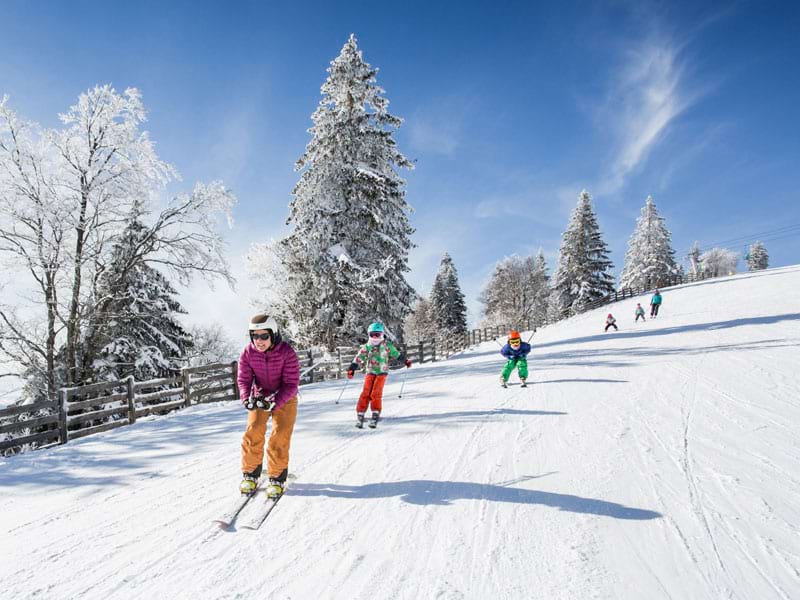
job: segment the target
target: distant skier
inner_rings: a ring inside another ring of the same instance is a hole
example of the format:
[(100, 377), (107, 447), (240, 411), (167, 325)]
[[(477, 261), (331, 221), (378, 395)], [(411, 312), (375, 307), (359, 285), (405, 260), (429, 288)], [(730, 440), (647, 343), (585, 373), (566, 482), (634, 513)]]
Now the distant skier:
[(639, 322), (638, 321), (640, 317), (643, 321), (646, 321), (645, 316), (645, 312), (643, 308), (640, 303), (637, 303), (635, 311), (635, 322)]
[(605, 332), (607, 332), (609, 328), (609, 327), (613, 327), (618, 332), (618, 328), (616, 324), (616, 320), (610, 312), (607, 316), (605, 328)]
[(277, 498), (283, 493), (288, 472), (290, 443), (298, 408), (299, 363), (296, 351), (286, 342), (282, 341), (277, 322), (274, 318), (263, 314), (256, 314), (249, 322), (250, 341), (239, 357), (237, 382), (243, 406), (249, 411), (246, 428), (241, 446), (243, 480), (240, 485), (241, 494), (252, 494), (256, 489), (262, 473), (267, 422), (272, 415), (272, 428), (267, 445), (267, 468), (269, 483), (266, 489), (268, 497)]
[(385, 336), (384, 326), (380, 323), (376, 322), (370, 325), (368, 329), (369, 341), (360, 347), (349, 368), (347, 374), (348, 379), (352, 378), (356, 370), (366, 366), (367, 372), (362, 390), (356, 407), (357, 415), (356, 427), (363, 428), (367, 407), (371, 408), (370, 428), (376, 428), (382, 408), (382, 396), (389, 368), (389, 357), (401, 359), (409, 369), (412, 365), (411, 361), (406, 359), (396, 347)]
[(527, 387), (526, 381), (528, 374), (527, 356), (531, 351), (531, 345), (521, 340), (520, 333), (515, 330), (511, 330), (508, 335), (508, 341), (501, 349), (500, 353), (508, 359), (501, 375), (501, 385), (507, 388), (507, 382), (512, 372), (517, 369), (522, 387)]
[(650, 302), (651, 310), (650, 314), (651, 318), (655, 318), (658, 314), (660, 306), (662, 303), (662, 297), (658, 289), (655, 289), (654, 294), (652, 297)]

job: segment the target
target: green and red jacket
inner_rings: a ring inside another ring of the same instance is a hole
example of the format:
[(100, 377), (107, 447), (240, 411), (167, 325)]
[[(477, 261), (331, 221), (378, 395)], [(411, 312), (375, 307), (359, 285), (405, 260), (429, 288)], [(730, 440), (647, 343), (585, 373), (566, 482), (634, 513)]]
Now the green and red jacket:
[(366, 367), (366, 372), (369, 374), (379, 375), (388, 373), (389, 367), (389, 358), (399, 358), (402, 353), (388, 340), (384, 339), (380, 344), (374, 346), (368, 343), (361, 346), (353, 359), (353, 363), (360, 368)]

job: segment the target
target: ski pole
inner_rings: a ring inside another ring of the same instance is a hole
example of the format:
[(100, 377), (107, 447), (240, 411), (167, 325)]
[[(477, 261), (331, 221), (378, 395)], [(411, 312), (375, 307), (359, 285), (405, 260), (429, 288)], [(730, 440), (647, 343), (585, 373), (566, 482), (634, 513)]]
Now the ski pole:
[(344, 384), (341, 389), (339, 396), (336, 401), (335, 403), (338, 405), (348, 384), (350, 380), (351, 379), (346, 379)]
[(404, 387), (406, 381), (406, 377), (408, 369), (409, 368), (406, 368), (403, 374), (403, 379), (401, 384), (400, 393), (399, 392), (398, 398), (402, 398), (402, 395)]

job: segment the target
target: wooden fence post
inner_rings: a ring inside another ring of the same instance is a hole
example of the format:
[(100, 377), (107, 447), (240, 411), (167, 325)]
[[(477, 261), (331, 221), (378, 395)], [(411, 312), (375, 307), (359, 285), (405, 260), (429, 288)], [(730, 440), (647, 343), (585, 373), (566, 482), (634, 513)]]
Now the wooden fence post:
[[(312, 367), (314, 363), (313, 360), (313, 353), (311, 349), (307, 350), (307, 354), (309, 362), (308, 367)], [(311, 368), (309, 374), (310, 379), (310, 383), (314, 384), (314, 370), (315, 369)]]
[(58, 393), (59, 401), (59, 435), (61, 444), (66, 444), (68, 440), (67, 427), (67, 409), (68, 391), (65, 389), (59, 389)]
[(424, 344), (423, 340), (420, 340), (419, 345), (419, 360), (420, 364), (424, 363)]
[(190, 391), (190, 374), (186, 369), (182, 369), (183, 388), (184, 398), (184, 406), (188, 408), (191, 404)]
[(437, 350), (436, 345), (437, 340), (436, 340), (435, 336), (432, 341), (432, 362), (436, 362), (437, 358), (436, 355), (436, 351)]
[(129, 425), (133, 425), (136, 421), (134, 391), (134, 380), (132, 375), (129, 375), (126, 379), (126, 388), (128, 411), (128, 421)]
[(239, 398), (238, 377), (238, 361), (231, 361), (232, 388), (233, 394), (236, 399), (241, 399)]

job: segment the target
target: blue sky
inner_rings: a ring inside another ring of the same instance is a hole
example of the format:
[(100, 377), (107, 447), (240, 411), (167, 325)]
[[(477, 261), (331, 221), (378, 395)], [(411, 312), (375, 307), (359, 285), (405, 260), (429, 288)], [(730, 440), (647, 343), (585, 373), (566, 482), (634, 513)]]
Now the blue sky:
[[(400, 149), (418, 165), (405, 175), (417, 247), (411, 255), (411, 283), (422, 293), (429, 289), (444, 250), (453, 255), (474, 321), (478, 316), (477, 295), (497, 260), (509, 254), (531, 254), (542, 246), (553, 269), (562, 233), (582, 188), (589, 189), (617, 271), (621, 270), (628, 239), (645, 198), (651, 193), (672, 232), (675, 249), (682, 258), (695, 239), (705, 248), (722, 241), (739, 251), (757, 234), (800, 223), (795, 174), (800, 166), (800, 5), (786, 2), (680, 3), (632, 2), (520, 3), (504, 2), (305, 3), (223, 2), (41, 2), (5, 0), (0, 23), (0, 91), (21, 115), (51, 127), (81, 92), (98, 83), (140, 88), (149, 113), (148, 128), (162, 158), (177, 166), (185, 181), (174, 189), (190, 189), (195, 180), (223, 179), (239, 198), (234, 229), (226, 231), (240, 295), (196, 285), (182, 297), (194, 320), (220, 320), (233, 332), (249, 311), (241, 257), (251, 243), (284, 235), (290, 191), (298, 178), (292, 167), (309, 139), (307, 132), (327, 67), (352, 31), (367, 61), (380, 69), (378, 77), (395, 114), (406, 120), (396, 136)], [(800, 262), (799, 226), (778, 240), (764, 234), (773, 267)]]

